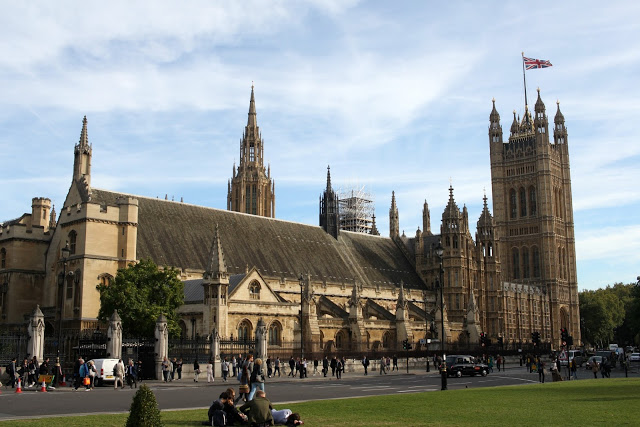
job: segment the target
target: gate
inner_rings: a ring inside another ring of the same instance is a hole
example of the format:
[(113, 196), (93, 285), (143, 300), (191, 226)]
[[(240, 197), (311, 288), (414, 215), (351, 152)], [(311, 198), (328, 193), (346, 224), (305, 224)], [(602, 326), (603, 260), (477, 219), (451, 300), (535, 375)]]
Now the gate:
[[(123, 338), (122, 345), (122, 359), (125, 364), (131, 359), (135, 362), (139, 369), (138, 373), (139, 379), (155, 379), (155, 339), (141, 338)], [(142, 369), (140, 369), (140, 361), (142, 364)]]
[(174, 358), (183, 360), (183, 363), (192, 363), (197, 360), (200, 362), (206, 362), (210, 356), (210, 341), (205, 337), (196, 337), (193, 339), (170, 339), (168, 345), (168, 355), (170, 359)]
[(0, 335), (0, 366), (6, 366), (15, 356), (17, 364), (20, 364), (23, 358), (27, 357), (28, 339), (28, 334), (20, 330), (16, 330), (18, 331), (4, 332)]
[(219, 342), (219, 348), (221, 360), (225, 357), (231, 358), (233, 356), (240, 355), (245, 356), (249, 354), (256, 355), (257, 344), (257, 340), (250, 340), (227, 338), (221, 338)]

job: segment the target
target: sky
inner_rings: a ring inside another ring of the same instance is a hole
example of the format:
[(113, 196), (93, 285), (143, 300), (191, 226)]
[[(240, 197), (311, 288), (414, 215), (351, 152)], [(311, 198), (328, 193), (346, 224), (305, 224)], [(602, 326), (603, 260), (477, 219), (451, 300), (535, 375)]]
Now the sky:
[(92, 145), (92, 187), (184, 202), (226, 210), (227, 183), (239, 158), (239, 145), (247, 118), (251, 85), (255, 85), (257, 117), (276, 190), (276, 218), (318, 225), (318, 199), (325, 186), (327, 165), (331, 166), (332, 184), (343, 189), (364, 187), (374, 198), (378, 229), (388, 236), (391, 192), (395, 191), (402, 230), (411, 237), (422, 224), (422, 205), (427, 199), (436, 231), (452, 184), (457, 205), (468, 207), (472, 235), (481, 212), (484, 190), (491, 201), (488, 125), (493, 98), (507, 138), (514, 110), (521, 115), (524, 110), (522, 55), (552, 61), (551, 68), (526, 71), (529, 104), (534, 105), (538, 86), (552, 122), (558, 100), (568, 127), (579, 290), (595, 289), (618, 282), (632, 283), (640, 273), (640, 144), (638, 140), (640, 45), (640, 2), (615, 1), (519, 2), (462, 2), (322, 0), (210, 1), (169, 2), (156, 0), (95, 2), (63, 1), (1, 2), (0, 23), (0, 223), (31, 211), (32, 197), (49, 197), (59, 210), (71, 183), (74, 145), (79, 141), (83, 115), (87, 115), (89, 140)]

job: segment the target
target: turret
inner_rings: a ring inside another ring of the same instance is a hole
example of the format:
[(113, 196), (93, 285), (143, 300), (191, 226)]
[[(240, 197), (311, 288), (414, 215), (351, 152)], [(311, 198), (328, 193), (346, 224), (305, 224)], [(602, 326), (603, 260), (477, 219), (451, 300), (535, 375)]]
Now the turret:
[[(493, 107), (490, 116), (489, 137), (491, 143), (502, 143), (503, 134), (502, 133), (502, 128), (500, 124), (500, 116), (496, 109), (495, 104), (495, 99), (492, 99)], [(514, 113), (514, 120), (515, 118), (515, 111)]]
[(391, 206), (389, 212), (389, 222), (390, 238), (399, 237), (399, 217), (398, 210), (396, 204), (395, 193), (393, 190), (392, 195)]
[(540, 94), (540, 90), (538, 87), (537, 91), (538, 95), (537, 100), (535, 104), (535, 117), (534, 122), (535, 130), (537, 135), (542, 135), (542, 142), (548, 142), (548, 121), (545, 110), (546, 110), (545, 106), (541, 98)]
[(90, 179), (92, 148), (88, 141), (87, 122), (86, 116), (84, 116), (82, 129), (79, 141), (74, 148), (74, 168), (73, 177), (74, 181), (84, 178), (87, 186), (90, 186)]
[(423, 229), (425, 234), (428, 235), (432, 235), (430, 223), (430, 212), (427, 201), (425, 199), (423, 207), (423, 213), (422, 211), (423, 219)]
[(330, 168), (328, 165), (327, 170), (327, 181), (326, 188), (323, 194), (320, 198), (320, 205), (319, 224), (325, 231), (336, 239), (337, 239), (340, 231), (339, 214), (339, 208), (338, 195), (333, 190), (331, 184)]
[(450, 194), (449, 201), (442, 215), (441, 233), (444, 239), (443, 246), (447, 249), (457, 249), (460, 245), (461, 234), (463, 229), (463, 220), (462, 215), (454, 199), (453, 192), (453, 188), (450, 184), (449, 190)]
[(51, 200), (47, 198), (32, 198), (32, 210), (31, 223), (32, 227), (42, 227), (46, 233), (49, 229), (50, 223), (50, 218)]
[(559, 145), (567, 143), (567, 130), (565, 124), (565, 120), (559, 106), (559, 101), (557, 101), (557, 111), (554, 120), (554, 140), (555, 144)]
[(488, 208), (486, 193), (483, 198), (484, 205), (483, 206), (483, 210), (477, 223), (476, 232), (476, 241), (482, 248), (484, 258), (485, 257), (494, 257), (495, 239), (494, 233), (493, 218)]
[(374, 214), (372, 217), (372, 225), (370, 234), (373, 235), (379, 236), (380, 234), (377, 228), (376, 223), (376, 218)]

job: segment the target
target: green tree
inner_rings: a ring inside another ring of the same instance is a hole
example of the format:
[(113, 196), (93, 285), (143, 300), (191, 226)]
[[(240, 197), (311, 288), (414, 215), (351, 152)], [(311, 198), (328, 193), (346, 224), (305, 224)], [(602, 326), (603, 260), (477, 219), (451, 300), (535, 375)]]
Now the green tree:
[(599, 347), (604, 347), (613, 341), (615, 329), (623, 324), (626, 315), (625, 304), (616, 293), (616, 289), (608, 287), (604, 289), (582, 291), (579, 296), (581, 319), (582, 339), (586, 342)]
[(148, 386), (142, 385), (135, 394), (130, 407), (130, 412), (126, 422), (125, 427), (159, 427), (163, 426), (160, 410), (158, 408), (156, 399), (154, 394)]
[(148, 259), (135, 263), (131, 263), (128, 267), (119, 269), (113, 282), (109, 284), (100, 284), (96, 287), (100, 293), (101, 305), (98, 318), (103, 321), (107, 321), (116, 308), (121, 318), (123, 329), (126, 333), (131, 333), (142, 336), (153, 336), (155, 323), (161, 313), (167, 317), (169, 334), (173, 336), (179, 335), (180, 329), (178, 323), (177, 309), (184, 303), (184, 286), (178, 276), (178, 270), (171, 268), (160, 269), (152, 260)]

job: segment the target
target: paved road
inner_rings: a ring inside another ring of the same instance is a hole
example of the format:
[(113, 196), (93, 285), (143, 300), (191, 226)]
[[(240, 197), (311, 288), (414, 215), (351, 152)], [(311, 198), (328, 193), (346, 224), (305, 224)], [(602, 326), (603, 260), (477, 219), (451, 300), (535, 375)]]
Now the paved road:
[[(267, 379), (266, 389), (269, 399), (275, 404), (288, 402), (394, 394), (440, 391), (440, 378), (437, 374), (411, 371), (410, 374), (394, 372), (383, 376), (374, 371), (367, 376), (359, 374), (347, 374), (340, 380), (311, 375), (307, 380), (285, 378)], [(81, 391), (74, 392), (69, 388), (60, 389), (43, 394), (30, 389), (16, 395), (11, 388), (3, 387), (0, 396), (0, 421), (25, 417), (73, 414), (127, 412), (135, 391), (128, 388), (118, 390), (108, 387), (97, 388), (89, 392)], [(218, 379), (210, 385), (205, 382), (194, 383), (190, 378), (170, 383), (155, 381), (145, 382), (154, 390), (160, 409), (207, 408), (216, 397), (230, 385), (237, 389), (238, 383), (232, 378), (227, 384)], [(511, 368), (504, 372), (494, 372), (486, 377), (472, 377), (450, 378), (447, 385), (450, 390), (468, 388), (531, 384), (538, 382), (538, 375), (526, 372), (525, 368)], [(578, 373), (581, 379), (592, 378), (592, 374), (582, 368)], [(611, 377), (625, 376), (616, 370)], [(629, 376), (639, 376), (636, 368)]]

